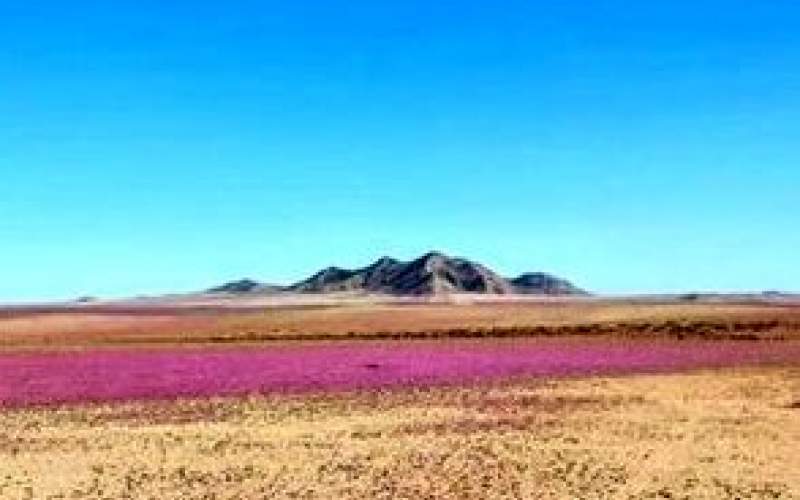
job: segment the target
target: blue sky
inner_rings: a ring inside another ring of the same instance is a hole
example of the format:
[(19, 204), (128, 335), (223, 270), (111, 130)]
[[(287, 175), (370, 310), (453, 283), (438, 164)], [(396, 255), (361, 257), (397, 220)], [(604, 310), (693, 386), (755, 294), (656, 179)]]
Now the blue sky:
[(800, 289), (798, 193), (800, 189), (800, 9), (794, 1), (689, 1), (328, 2), (78, 1), (2, 2), (0, 15), (0, 301), (59, 299), (84, 294), (111, 296), (193, 290), (243, 276), (288, 283), (329, 264), (360, 266), (385, 253), (408, 259), (432, 248), (468, 256), (510, 275), (529, 270), (550, 270), (595, 291), (609, 293), (708, 290)]

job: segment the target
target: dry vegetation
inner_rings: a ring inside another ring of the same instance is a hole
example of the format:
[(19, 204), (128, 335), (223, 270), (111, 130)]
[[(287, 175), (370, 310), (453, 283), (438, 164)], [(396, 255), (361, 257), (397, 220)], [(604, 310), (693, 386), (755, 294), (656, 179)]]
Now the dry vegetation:
[(757, 498), (800, 498), (800, 413), (800, 372), (795, 368), (763, 368), (736, 371), (578, 380), (510, 382), (500, 385), (351, 393), (336, 395), (202, 400), (4, 411), (0, 415), (0, 498), (184, 498), (188, 499), (297, 498)]
[(0, 348), (95, 346), (122, 344), (128, 345), (229, 343), (303, 339), (455, 337), (550, 336), (579, 335), (652, 336), (747, 339), (800, 337), (800, 305), (754, 304), (666, 303), (660, 304), (593, 301), (554, 301), (537, 303), (459, 304), (357, 304), (299, 307), (293, 306), (240, 310), (229, 308), (90, 307), (75, 310), (33, 311), (8, 311), (0, 317)]
[[(581, 379), (525, 378), (459, 379), (446, 387), (417, 384), (339, 392), (249, 396), (190, 399), (17, 408), (0, 409), (0, 499), (92, 499), (429, 498), (800, 498), (800, 368), (794, 354), (800, 334), (800, 306), (788, 304), (637, 303), (618, 301), (554, 301), (537, 303), (465, 304), (356, 304), (248, 309), (225, 307), (86, 307), (73, 310), (0, 310), (0, 349), (9, 366), (37, 368), (17, 382), (0, 383), (0, 396), (15, 396), (53, 384), (67, 391), (92, 381), (82, 368), (69, 377), (59, 375), (52, 364), (31, 365), (36, 360), (62, 356), (72, 368), (76, 359), (73, 352), (37, 353), (42, 350), (87, 349), (84, 357), (115, 360), (99, 364), (120, 384), (120, 356), (130, 346), (151, 347), (161, 360), (171, 352), (201, 357), (234, 349), (209, 349), (209, 344), (276, 343), (263, 346), (263, 351), (309, 353), (309, 346), (387, 346), (386, 352), (399, 357), (397, 348), (417, 341), (367, 343), (351, 339), (438, 337), (491, 337), (479, 342), (494, 357), (503, 337), (548, 336), (565, 345), (599, 345), (611, 337), (668, 339), (630, 344), (679, 346), (682, 354), (701, 344), (723, 351), (755, 353), (759, 347), (782, 353), (778, 365), (743, 368), (744, 361), (731, 361), (738, 369), (657, 375), (597, 376)], [(216, 368), (199, 374), (172, 362), (160, 367), (145, 365), (144, 381), (173, 376), (163, 366), (178, 369), (178, 384), (234, 383)], [(382, 372), (365, 363), (361, 375), (378, 379)], [(788, 342), (734, 343), (730, 340), (794, 339)], [(159, 349), (176, 345), (203, 347), (197, 351)], [(310, 364), (292, 362), (302, 373), (307, 379)], [(678, 342), (670, 339), (713, 339), (721, 342)], [(324, 364), (327, 375), (336, 366)], [(97, 349), (122, 345), (125, 349)], [(258, 350), (246, 348), (247, 357)]]

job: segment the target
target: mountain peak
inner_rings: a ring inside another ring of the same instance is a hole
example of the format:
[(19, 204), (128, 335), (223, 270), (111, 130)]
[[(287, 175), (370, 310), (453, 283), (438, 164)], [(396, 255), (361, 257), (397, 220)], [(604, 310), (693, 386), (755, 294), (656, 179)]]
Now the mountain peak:
[(449, 260), (453, 258), (440, 251), (430, 251), (414, 260), (419, 261), (444, 260)]
[(388, 256), (383, 256), (376, 260), (370, 267), (374, 267), (372, 268), (378, 267), (389, 266), (398, 264), (400, 261), (392, 257)]

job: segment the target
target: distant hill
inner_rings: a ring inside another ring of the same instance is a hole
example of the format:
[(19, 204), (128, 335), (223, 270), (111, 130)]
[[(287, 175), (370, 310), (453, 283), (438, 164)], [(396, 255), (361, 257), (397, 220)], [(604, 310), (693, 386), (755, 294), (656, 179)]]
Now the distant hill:
[(244, 293), (273, 292), (280, 291), (302, 293), (363, 292), (418, 296), (451, 293), (516, 294), (565, 295), (585, 295), (586, 293), (566, 280), (542, 272), (526, 273), (511, 279), (504, 278), (481, 264), (459, 257), (451, 257), (439, 252), (431, 252), (411, 261), (402, 261), (389, 257), (383, 257), (367, 267), (356, 269), (345, 269), (337, 267), (326, 268), (306, 279), (286, 287), (276, 287), (247, 279), (233, 282), (208, 290), (212, 292)]
[(510, 280), (517, 293), (530, 294), (565, 295), (586, 294), (585, 291), (577, 288), (570, 282), (566, 280), (547, 273), (539, 272), (534, 272), (523, 274)]
[(264, 293), (281, 291), (283, 287), (268, 284), (256, 281), (248, 278), (229, 282), (206, 291), (210, 293)]

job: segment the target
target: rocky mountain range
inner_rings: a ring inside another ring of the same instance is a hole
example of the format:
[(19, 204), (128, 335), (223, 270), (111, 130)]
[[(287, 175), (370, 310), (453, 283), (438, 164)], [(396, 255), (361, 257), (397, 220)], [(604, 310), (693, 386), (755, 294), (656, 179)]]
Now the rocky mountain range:
[(514, 278), (505, 278), (481, 264), (459, 257), (451, 257), (439, 252), (431, 252), (411, 261), (402, 261), (389, 257), (383, 257), (365, 268), (353, 269), (330, 267), (322, 270), (308, 278), (292, 285), (283, 287), (246, 279), (230, 282), (207, 291), (213, 293), (273, 293), (282, 292), (305, 293), (359, 292), (382, 293), (396, 295), (433, 295), (451, 293), (514, 294), (566, 295), (586, 295), (585, 291), (566, 280), (543, 272), (526, 273)]

